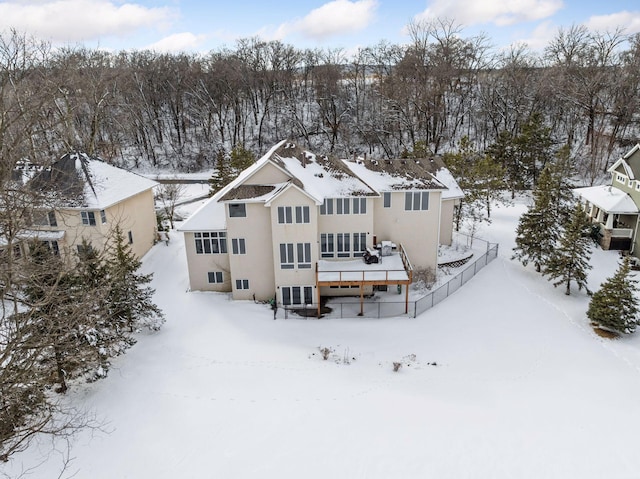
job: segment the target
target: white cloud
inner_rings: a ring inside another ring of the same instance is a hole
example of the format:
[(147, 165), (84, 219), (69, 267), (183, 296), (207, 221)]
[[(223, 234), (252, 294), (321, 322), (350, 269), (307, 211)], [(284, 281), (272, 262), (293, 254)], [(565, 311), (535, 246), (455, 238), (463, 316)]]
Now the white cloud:
[(274, 38), (281, 39), (291, 34), (297, 33), (306, 36), (318, 39), (324, 39), (334, 35), (346, 34), (364, 29), (373, 21), (378, 4), (376, 0), (333, 0), (312, 11), (303, 18), (282, 24), (271, 35), (265, 34)]
[(0, 31), (14, 29), (42, 37), (55, 42), (71, 42), (95, 39), (107, 35), (122, 35), (130, 33), (142, 27), (166, 26), (174, 15), (170, 8), (149, 8), (136, 4), (105, 0), (63, 0), (15, 1), (0, 2)]
[(624, 11), (608, 15), (594, 16), (590, 17), (584, 25), (590, 30), (603, 32), (606, 31), (613, 31), (617, 28), (624, 28), (626, 33), (631, 34), (640, 33), (640, 11), (633, 12), (625, 11)]
[(558, 32), (558, 26), (550, 21), (540, 23), (526, 38), (519, 39), (511, 43), (514, 44), (526, 44), (530, 50), (540, 52), (548, 45), (550, 40), (556, 36)]
[(202, 44), (205, 39), (205, 35), (196, 35), (190, 32), (183, 32), (170, 35), (144, 48), (151, 50), (170, 53), (195, 50)]
[(492, 23), (498, 26), (506, 26), (528, 21), (538, 20), (550, 17), (563, 7), (562, 0), (495, 0), (489, 1), (467, 0), (433, 0), (427, 10), (415, 16), (415, 20), (431, 20), (439, 18), (445, 19), (452, 19), (464, 26), (487, 23)]

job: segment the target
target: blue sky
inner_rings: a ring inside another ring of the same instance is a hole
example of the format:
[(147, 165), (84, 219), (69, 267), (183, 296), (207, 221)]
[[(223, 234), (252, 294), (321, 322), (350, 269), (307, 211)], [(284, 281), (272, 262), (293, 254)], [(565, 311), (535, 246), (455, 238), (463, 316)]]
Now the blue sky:
[(628, 33), (640, 33), (640, 3), (636, 0), (439, 0), (252, 0), (245, 1), (192, 0), (0, 0), (0, 32), (13, 28), (50, 41), (55, 45), (77, 44), (114, 50), (150, 48), (161, 51), (204, 52), (224, 46), (232, 47), (237, 39), (258, 36), (266, 40), (277, 40), (302, 48), (340, 48), (348, 52), (383, 41), (399, 44), (408, 42), (405, 26), (413, 21), (440, 19), (449, 19), (462, 27), (461, 36), (468, 37), (484, 32), (495, 46), (504, 47), (514, 43), (526, 42), (532, 49), (539, 50), (553, 37), (560, 27), (582, 24), (593, 30), (605, 31), (621, 27)]

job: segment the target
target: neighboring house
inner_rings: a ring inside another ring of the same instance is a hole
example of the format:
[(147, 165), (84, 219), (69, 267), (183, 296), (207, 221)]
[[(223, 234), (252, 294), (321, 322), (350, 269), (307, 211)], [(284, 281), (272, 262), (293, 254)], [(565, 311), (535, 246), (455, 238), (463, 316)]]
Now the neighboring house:
[(580, 188), (574, 190), (583, 204), (587, 214), (592, 221), (599, 226), (598, 234), (600, 243), (603, 249), (621, 250), (628, 251), (637, 257), (640, 250), (638, 234), (638, 220), (640, 200), (640, 144), (638, 144), (614, 163), (608, 170), (611, 175), (611, 183), (608, 185)]
[(156, 239), (156, 219), (153, 192), (156, 182), (108, 164), (103, 161), (81, 153), (71, 153), (65, 155), (47, 168), (19, 165), (16, 174), (21, 176), (25, 188), (31, 188), (41, 192), (47, 206), (33, 212), (30, 228), (21, 235), (23, 240), (35, 239), (46, 243), (50, 249), (68, 259), (82, 247), (83, 238), (87, 240), (93, 247), (101, 249), (105, 247), (114, 227), (119, 226), (133, 253), (140, 258), (152, 247)]
[[(438, 244), (451, 242), (454, 204), (463, 195), (440, 160), (337, 160), (315, 155), (284, 140), (211, 198), (178, 229), (184, 233), (191, 290), (231, 292), (234, 299), (276, 300), (279, 304), (320, 304), (320, 296), (360, 295), (369, 294), (375, 288), (385, 288), (389, 285), (404, 285), (406, 295), (414, 270), (437, 269)], [(380, 262), (367, 265), (362, 257), (368, 249)], [(389, 255), (381, 257), (377, 245)]]

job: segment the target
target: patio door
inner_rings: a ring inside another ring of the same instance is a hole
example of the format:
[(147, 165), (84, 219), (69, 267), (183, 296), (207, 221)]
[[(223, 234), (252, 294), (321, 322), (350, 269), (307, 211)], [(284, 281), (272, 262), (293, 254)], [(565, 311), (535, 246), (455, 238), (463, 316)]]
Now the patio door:
[(309, 286), (289, 286), (281, 288), (281, 300), (283, 305), (290, 305), (313, 304), (313, 287)]

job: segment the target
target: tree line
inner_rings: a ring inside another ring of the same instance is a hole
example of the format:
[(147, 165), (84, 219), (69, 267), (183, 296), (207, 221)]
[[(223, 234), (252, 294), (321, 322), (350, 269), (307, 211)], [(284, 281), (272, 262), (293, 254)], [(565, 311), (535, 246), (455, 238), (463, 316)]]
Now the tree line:
[[(469, 137), (480, 152), (504, 139), (520, 137), (534, 114), (549, 128), (555, 145), (568, 145), (580, 173), (593, 182), (619, 150), (636, 141), (640, 108), (640, 36), (627, 36), (621, 31), (594, 33), (579, 25), (559, 30), (541, 53), (521, 45), (497, 52), (486, 36), (465, 37), (462, 30), (448, 20), (409, 24), (410, 41), (405, 46), (381, 42), (348, 55), (341, 49), (301, 49), (279, 42), (249, 38), (206, 54), (171, 54), (146, 51), (108, 52), (81, 46), (56, 49), (14, 31), (0, 35), (0, 109), (8, 117), (0, 125), (0, 152), (4, 161), (22, 157), (44, 161), (75, 148), (116, 163), (134, 167), (170, 168), (187, 172), (213, 166), (220, 152), (243, 146), (258, 155), (282, 138), (292, 138), (309, 148), (342, 156), (365, 154), (394, 159), (422, 144), (433, 155), (453, 150), (463, 136)], [(15, 135), (23, 131), (23, 142)]]

